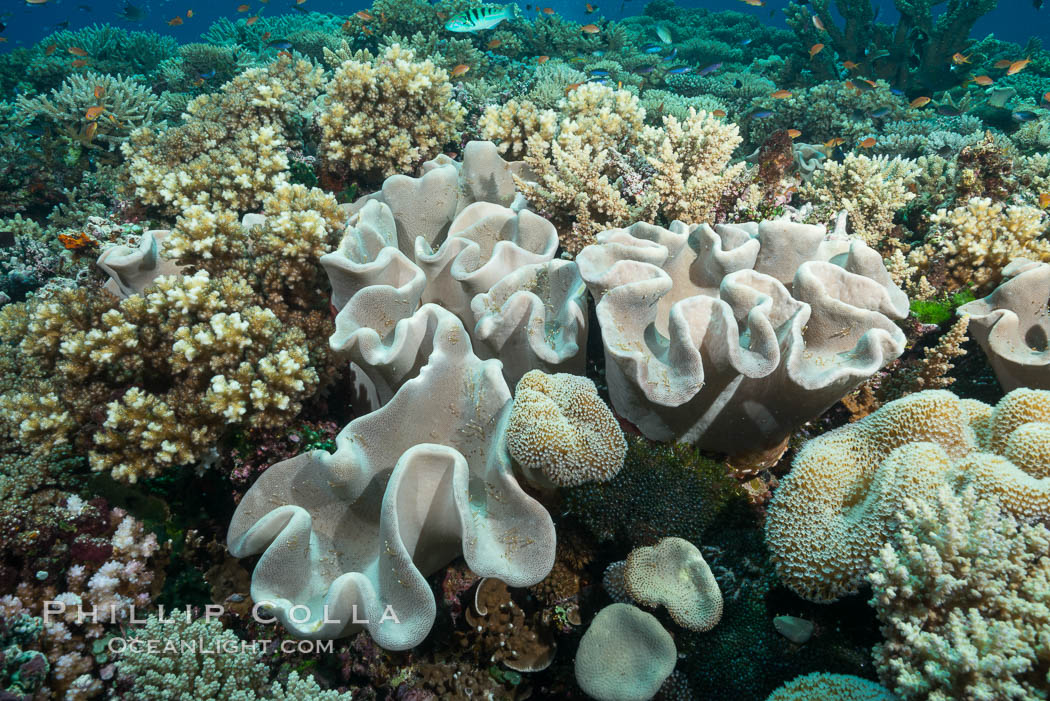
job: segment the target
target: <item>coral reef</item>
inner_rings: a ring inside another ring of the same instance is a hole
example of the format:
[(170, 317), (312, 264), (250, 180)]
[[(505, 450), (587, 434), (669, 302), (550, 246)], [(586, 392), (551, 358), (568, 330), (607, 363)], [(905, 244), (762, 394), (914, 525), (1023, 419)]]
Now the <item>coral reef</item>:
[(675, 623), (694, 631), (701, 632), (712, 629), (721, 619), (723, 605), (722, 594), (709, 566), (696, 546), (682, 538), (662, 538), (655, 546), (635, 548), (628, 556), (622, 574), (625, 591), (634, 601), (650, 607), (665, 606)]
[(654, 616), (628, 604), (616, 603), (604, 608), (596, 615), (582, 638), (576, 655), (575, 672), (577, 681), (585, 693), (599, 701), (641, 701), (652, 698), (673, 670), (677, 655), (673, 639)]

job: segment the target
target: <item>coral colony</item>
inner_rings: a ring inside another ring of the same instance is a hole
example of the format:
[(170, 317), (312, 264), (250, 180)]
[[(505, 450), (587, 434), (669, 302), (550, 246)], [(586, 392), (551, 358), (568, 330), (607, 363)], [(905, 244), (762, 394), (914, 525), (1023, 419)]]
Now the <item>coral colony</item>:
[[(0, 19), (0, 701), (515, 700), (1020, 701), (1050, 699), (1050, 51), (995, 38), (996, 0), (756, 0), (686, 8), (667, 0), (541, 5), (452, 0), (377, 0), (370, 6), (314, 0), (190, 8), (167, 3), (66, 7), (47, 0), (19, 0)], [(1016, 5), (1050, 23), (1038, 2)]]

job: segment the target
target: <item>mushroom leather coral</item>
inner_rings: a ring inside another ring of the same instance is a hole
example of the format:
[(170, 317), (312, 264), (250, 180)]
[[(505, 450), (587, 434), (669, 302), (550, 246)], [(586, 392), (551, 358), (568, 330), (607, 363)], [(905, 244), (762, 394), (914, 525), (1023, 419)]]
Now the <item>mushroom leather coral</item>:
[(105, 284), (105, 288), (116, 297), (126, 298), (134, 294), (140, 294), (158, 277), (164, 275), (178, 275), (181, 267), (160, 255), (160, 246), (171, 230), (151, 230), (143, 233), (136, 248), (120, 245), (111, 247), (102, 253), (96, 263), (101, 270), (110, 276), (110, 280)]
[(381, 190), (353, 204), (349, 229), (337, 250), (322, 257), (333, 288), (332, 303), (338, 312), (331, 347), (361, 367), (375, 385), (382, 404), (427, 360), (425, 304), (432, 303), (452, 312), (463, 322), (480, 357), (499, 357), (510, 386), (531, 368), (582, 370), (586, 334), (585, 291), (574, 263), (553, 260), (558, 244), (557, 232), (547, 220), (519, 206), (510, 177), (510, 166), (499, 158), (494, 145), (473, 142), (467, 146), (462, 166), (442, 156), (426, 164), (419, 179), (398, 175), (387, 178)]
[(960, 315), (969, 315), (971, 332), (984, 351), (1000, 383), (1006, 391), (1021, 387), (1050, 389), (1050, 317), (1046, 304), (1050, 296), (1050, 264), (1016, 258), (1003, 270), (1004, 281), (988, 296), (961, 306), (956, 313)]
[(651, 439), (687, 441), (706, 449), (733, 454), (771, 449), (783, 442), (795, 427), (819, 414), (904, 351), (905, 337), (893, 321), (908, 314), (908, 297), (892, 283), (879, 254), (860, 241), (826, 236), (824, 228), (778, 220), (736, 225), (688, 225), (675, 221), (669, 229), (644, 223), (605, 231), (576, 257), (581, 275), (598, 303), (596, 309), (605, 348), (607, 375), (613, 407)]
[[(406, 382), (383, 408), (350, 422), (336, 438), (336, 452), (313, 451), (271, 466), (245, 495), (233, 517), (228, 536), (230, 552), (238, 558), (263, 553), (253, 575), (251, 594), (256, 602), (268, 601), (281, 623), (297, 636), (324, 639), (350, 635), (363, 627), (353, 622), (355, 611), (379, 646), (402, 651), (421, 643), (433, 624), (437, 604), (425, 578), (461, 554), (470, 568), (482, 577), (495, 577), (514, 587), (535, 585), (549, 573), (555, 558), (555, 534), (551, 516), (516, 483), (504, 441), (504, 432), (512, 401), (497, 361), (477, 359), (461, 323), (449, 312), (433, 306), (436, 328), (433, 351), (418, 376)], [(302, 623), (302, 609), (291, 610), (298, 605), (309, 609), (309, 619)], [(399, 620), (382, 619), (387, 606)]]

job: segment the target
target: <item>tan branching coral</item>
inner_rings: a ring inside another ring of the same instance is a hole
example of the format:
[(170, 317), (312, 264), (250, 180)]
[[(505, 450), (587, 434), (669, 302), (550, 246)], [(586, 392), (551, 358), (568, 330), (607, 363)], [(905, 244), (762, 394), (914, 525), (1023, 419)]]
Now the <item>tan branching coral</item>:
[(875, 646), (874, 655), (881, 682), (907, 700), (950, 701), (956, 699), (1045, 699), (1050, 669), (1050, 558), (1050, 532), (1043, 524), (1029, 525), (1012, 517), (994, 500), (981, 500), (972, 488), (957, 496), (944, 487), (930, 501), (907, 499), (897, 517), (901, 527), (872, 560), (872, 604), (878, 614), (885, 642)]
[(455, 140), (466, 110), (452, 98), (452, 86), (447, 72), (429, 60), (416, 61), (413, 52), (395, 44), (388, 47), (383, 54), (375, 58), (366, 51), (360, 52), (338, 66), (329, 84), (324, 108), (317, 118), (322, 131), (320, 149), (323, 169), (333, 178), (344, 180), (350, 177), (375, 180), (398, 173), (411, 173), (424, 161), (437, 155), (446, 144)]
[(946, 390), (929, 390), (889, 403), (871, 415), (816, 438), (805, 445), (776, 492), (768, 510), (766, 537), (778, 574), (787, 586), (808, 600), (829, 601), (857, 591), (867, 575), (871, 559), (894, 532), (896, 515), (904, 506), (904, 498), (932, 502), (941, 486), (961, 488), (971, 484), (979, 497), (999, 497), (1005, 511), (1024, 519), (1050, 520), (1050, 478), (1046, 470), (1046, 456), (1050, 448), (1050, 392), (1015, 389), (994, 408), (977, 401), (960, 399)]
[(489, 106), (478, 120), (478, 128), (482, 137), (497, 143), (501, 153), (514, 158), (520, 158), (525, 154), (527, 141), (534, 134), (538, 134), (545, 142), (553, 141), (557, 126), (557, 113), (552, 110), (541, 110), (532, 101), (511, 99), (502, 104)]
[(876, 246), (893, 231), (895, 213), (916, 196), (909, 188), (922, 171), (912, 160), (882, 156), (871, 157), (849, 153), (841, 163), (827, 161), (799, 191), (800, 200), (814, 204), (812, 220), (824, 224), (832, 223), (841, 210), (847, 213), (848, 231), (864, 239), (869, 245)]
[(591, 481), (606, 481), (615, 476), (622, 467), (627, 447), (622, 430), (611, 412), (601, 399), (593, 382), (585, 377), (563, 373), (549, 375), (539, 370), (531, 370), (518, 381), (507, 431), (508, 451), (524, 469), (537, 476), (542, 475), (558, 486), (575, 486)]
[(1050, 222), (1043, 211), (1034, 207), (1006, 204), (986, 198), (971, 198), (969, 202), (952, 210), (940, 209), (931, 218), (932, 226), (924, 242), (909, 254), (908, 262), (930, 275), (936, 272), (951, 290), (970, 285), (978, 292), (987, 293), (1001, 281), (1003, 269), (1015, 258), (1027, 258), (1035, 261), (1050, 262), (1050, 242), (1047, 238)]
[[(101, 142), (110, 151), (124, 143), (133, 130), (151, 126), (159, 120), (158, 114), (161, 102), (146, 85), (133, 78), (89, 72), (85, 74), (71, 74), (61, 85), (49, 94), (30, 98), (20, 96), (17, 103), (17, 111), (26, 118), (41, 116), (49, 122), (62, 134), (86, 147), (101, 148), (95, 141)], [(94, 134), (88, 130), (93, 123)]]
[(129, 176), (136, 195), (143, 203), (158, 206), (172, 213), (180, 212), (194, 205), (202, 205), (213, 210), (228, 209), (240, 212), (256, 209), (265, 196), (286, 180), (287, 159), (283, 134), (287, 124), (308, 105), (323, 87), (322, 70), (307, 61), (283, 57), (265, 67), (246, 70), (221, 88), (221, 92), (200, 96), (189, 103), (183, 124), (158, 133), (150, 129), (139, 129), (122, 148), (128, 160)]

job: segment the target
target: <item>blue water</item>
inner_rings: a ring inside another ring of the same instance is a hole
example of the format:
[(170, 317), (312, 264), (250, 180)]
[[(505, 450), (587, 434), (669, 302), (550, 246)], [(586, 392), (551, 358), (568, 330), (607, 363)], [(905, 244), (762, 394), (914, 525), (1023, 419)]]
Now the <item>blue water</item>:
[[(45, 5), (30, 5), (14, 0), (3, 0), (1, 14), (11, 13), (1, 21), (8, 25), (2, 35), (8, 39), (8, 44), (0, 44), (0, 51), (14, 47), (30, 45), (59, 28), (58, 24), (68, 21), (70, 30), (96, 23), (110, 23), (132, 29), (147, 29), (173, 36), (183, 43), (196, 41), (212, 22), (223, 16), (233, 19), (249, 15), (235, 11), (242, 0), (226, 0), (203, 2), (192, 0), (154, 0), (138, 3), (150, 13), (142, 23), (130, 23), (120, 19), (116, 14), (125, 4), (117, 0), (51, 0)], [(1041, 10), (1036, 10), (1030, 0), (1001, 0), (998, 8), (981, 19), (974, 28), (973, 36), (979, 39), (993, 32), (998, 38), (1024, 44), (1034, 35), (1050, 46), (1050, 2)], [(591, 3), (600, 7), (596, 15), (586, 15), (583, 1), (540, 0), (544, 6), (549, 6), (565, 17), (579, 21), (592, 21), (597, 15), (613, 19), (643, 12), (647, 0), (617, 0)], [(785, 26), (782, 9), (788, 5), (787, 0), (769, 0), (764, 7), (752, 7), (739, 0), (681, 0), (679, 6), (754, 13), (773, 26)], [(350, 2), (340, 0), (306, 0), (301, 9), (347, 15), (370, 6), (369, 0)], [(266, 16), (292, 12), (290, 0), (273, 0), (266, 6), (255, 0), (248, 0), (252, 13), (261, 10)], [(874, 0), (881, 7), (879, 21), (895, 22), (897, 16), (892, 0)], [(184, 16), (190, 8), (195, 16), (176, 28), (168, 26), (167, 21), (178, 15)]]

